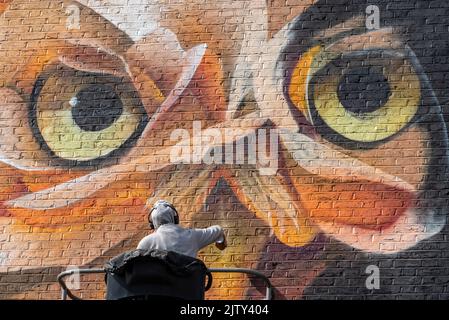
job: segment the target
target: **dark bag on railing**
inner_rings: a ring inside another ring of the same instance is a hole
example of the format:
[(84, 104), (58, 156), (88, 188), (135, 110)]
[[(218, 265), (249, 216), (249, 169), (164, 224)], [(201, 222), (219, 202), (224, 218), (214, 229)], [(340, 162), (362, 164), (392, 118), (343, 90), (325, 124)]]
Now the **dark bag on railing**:
[[(105, 265), (107, 290), (106, 297), (107, 300), (129, 299), (166, 299), (203, 300), (205, 291), (210, 288), (211, 284), (212, 278), (207, 268), (201, 260), (174, 252), (161, 250), (134, 250), (122, 254), (112, 259)], [(206, 277), (208, 277), (208, 283), (205, 288)]]

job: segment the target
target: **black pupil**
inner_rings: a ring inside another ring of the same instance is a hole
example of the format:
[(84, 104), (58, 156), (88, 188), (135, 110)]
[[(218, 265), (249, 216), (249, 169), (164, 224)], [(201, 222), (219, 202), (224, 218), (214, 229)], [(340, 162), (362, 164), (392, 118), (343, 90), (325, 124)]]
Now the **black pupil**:
[(385, 105), (388, 101), (391, 94), (391, 89), (388, 81), (384, 75), (382, 67), (371, 66), (352, 68), (345, 72), (340, 81), (338, 88), (338, 97), (344, 108), (350, 112), (360, 116), (361, 115), (375, 111)]
[(77, 125), (84, 131), (101, 131), (111, 126), (123, 113), (123, 105), (121, 100), (111, 85), (95, 84), (82, 89), (77, 94), (71, 101), (72, 109), (72, 116)]

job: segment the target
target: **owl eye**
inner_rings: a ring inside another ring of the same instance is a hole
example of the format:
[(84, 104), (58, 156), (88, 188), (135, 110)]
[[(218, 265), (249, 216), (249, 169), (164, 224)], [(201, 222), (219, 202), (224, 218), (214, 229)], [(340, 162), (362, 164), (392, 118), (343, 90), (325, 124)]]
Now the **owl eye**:
[(81, 71), (64, 66), (60, 66), (44, 73), (36, 83), (32, 96), (31, 109), (31, 124), (36, 135), (52, 154), (60, 159), (80, 163), (103, 159), (128, 145), (141, 133), (147, 121), (147, 117), (139, 97), (132, 84), (126, 77), (116, 77), (111, 75)]
[(305, 54), (301, 62), (297, 64), (291, 80), (289, 89), (291, 100), (306, 116), (325, 137), (342, 137), (351, 141), (366, 143), (381, 141), (395, 135), (410, 123), (416, 114), (421, 101), (420, 79), (413, 65), (410, 60), (396, 52), (384, 49), (360, 51), (346, 53), (328, 52), (320, 47), (315, 47)]

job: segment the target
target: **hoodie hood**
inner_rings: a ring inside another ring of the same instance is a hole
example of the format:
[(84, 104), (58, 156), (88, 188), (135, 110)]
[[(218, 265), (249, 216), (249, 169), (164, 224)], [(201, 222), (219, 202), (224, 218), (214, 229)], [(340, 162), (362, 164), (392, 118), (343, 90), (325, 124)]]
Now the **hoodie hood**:
[(151, 215), (151, 219), (153, 223), (155, 229), (159, 228), (161, 225), (166, 224), (174, 224), (175, 222), (175, 212), (169, 205), (166, 201), (160, 200), (155, 203), (154, 208)]

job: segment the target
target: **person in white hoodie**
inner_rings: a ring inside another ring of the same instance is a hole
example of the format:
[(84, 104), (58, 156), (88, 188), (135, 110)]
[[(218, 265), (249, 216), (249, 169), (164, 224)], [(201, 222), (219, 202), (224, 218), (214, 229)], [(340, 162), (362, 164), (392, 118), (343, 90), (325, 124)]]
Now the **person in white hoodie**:
[(153, 233), (143, 238), (138, 245), (137, 249), (145, 250), (156, 249), (176, 252), (182, 254), (196, 258), (199, 250), (208, 245), (214, 243), (218, 249), (223, 250), (227, 247), (226, 237), (222, 227), (218, 225), (211, 226), (203, 229), (195, 228), (185, 228), (180, 225), (178, 212), (172, 204), (164, 200), (158, 200), (149, 211), (148, 218), (150, 228), (154, 230)]

